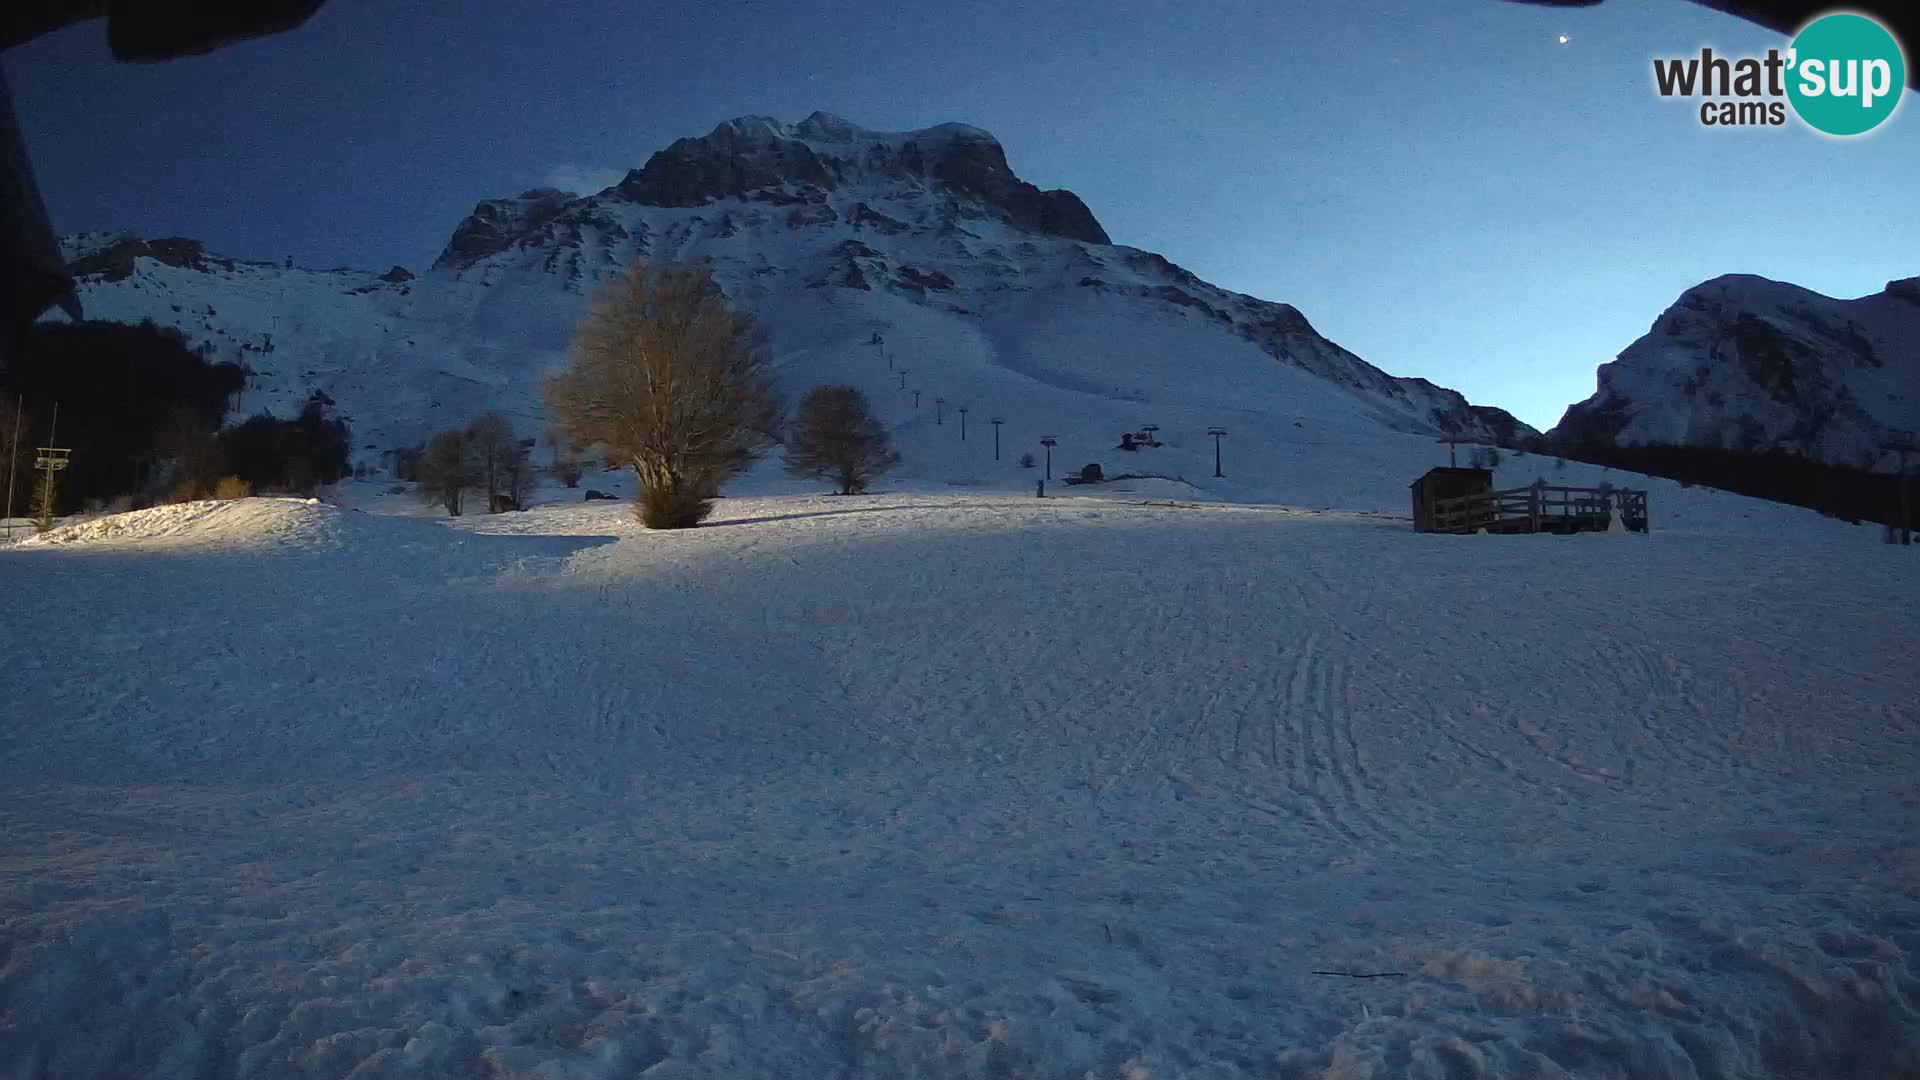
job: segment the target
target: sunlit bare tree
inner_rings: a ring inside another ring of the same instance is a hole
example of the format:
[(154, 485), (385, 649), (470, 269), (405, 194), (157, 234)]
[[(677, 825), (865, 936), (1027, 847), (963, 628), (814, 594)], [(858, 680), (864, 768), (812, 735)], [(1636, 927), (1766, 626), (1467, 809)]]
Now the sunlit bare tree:
[(721, 485), (771, 445), (778, 432), (779, 410), (760, 335), (751, 317), (730, 303), (704, 267), (639, 261), (601, 290), (575, 335), (566, 366), (545, 382), (551, 423), (569, 438), (601, 447), (608, 457), (636, 469), (640, 490), (636, 513), (649, 528), (689, 528), (705, 518)]

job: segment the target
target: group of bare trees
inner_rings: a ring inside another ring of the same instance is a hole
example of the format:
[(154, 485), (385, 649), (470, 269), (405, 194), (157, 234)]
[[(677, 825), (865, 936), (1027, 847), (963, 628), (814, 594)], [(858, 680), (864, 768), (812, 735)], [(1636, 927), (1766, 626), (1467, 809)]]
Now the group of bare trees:
[[(650, 528), (688, 528), (707, 518), (720, 486), (781, 440), (782, 414), (762, 334), (750, 316), (732, 304), (703, 267), (639, 262), (601, 291), (577, 331), (566, 366), (546, 381), (549, 416), (560, 437), (579, 446), (599, 446), (607, 460), (634, 468), (640, 487), (636, 512)], [(854, 494), (899, 460), (885, 428), (871, 416), (865, 396), (851, 386), (821, 386), (804, 396), (785, 438), (787, 470), (796, 477), (832, 478), (841, 494)]]
[(476, 491), (483, 496), (488, 513), (524, 508), (532, 487), (533, 469), (530, 458), (531, 441), (516, 438), (510, 421), (500, 412), (488, 412), (465, 427), (441, 432), (430, 439), (420, 453), (413, 467), (421, 499), (443, 506), (451, 516), (462, 514), (467, 493)]

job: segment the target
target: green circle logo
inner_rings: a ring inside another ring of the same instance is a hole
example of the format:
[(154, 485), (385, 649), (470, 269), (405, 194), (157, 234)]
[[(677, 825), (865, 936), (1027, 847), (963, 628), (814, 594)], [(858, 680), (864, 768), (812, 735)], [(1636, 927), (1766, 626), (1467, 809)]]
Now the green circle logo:
[(1793, 41), (1788, 55), (1788, 97), (1796, 113), (1812, 128), (1834, 136), (1855, 136), (1876, 128), (1894, 113), (1905, 90), (1906, 72), (1902, 50), (1892, 34), (1873, 18), (1851, 13), (1835, 13), (1816, 19), (1803, 28)]

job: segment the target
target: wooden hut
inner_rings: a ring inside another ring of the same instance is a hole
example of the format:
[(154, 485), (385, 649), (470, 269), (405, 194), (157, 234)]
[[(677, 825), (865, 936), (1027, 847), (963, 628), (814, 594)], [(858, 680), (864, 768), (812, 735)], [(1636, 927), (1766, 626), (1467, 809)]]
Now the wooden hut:
[(1415, 531), (1426, 532), (1436, 531), (1434, 505), (1438, 500), (1489, 493), (1492, 489), (1493, 472), (1488, 469), (1465, 467), (1435, 467), (1411, 484), (1413, 516)]

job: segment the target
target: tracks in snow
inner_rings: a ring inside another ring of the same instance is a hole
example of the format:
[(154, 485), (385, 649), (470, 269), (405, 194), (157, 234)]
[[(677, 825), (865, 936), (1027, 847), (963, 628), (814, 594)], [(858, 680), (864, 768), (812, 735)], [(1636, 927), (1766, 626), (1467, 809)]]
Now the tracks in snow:
[[(1402, 839), (1406, 829), (1385, 810), (1361, 746), (1352, 694), (1353, 660), (1362, 647), (1358, 634), (1326, 613), (1329, 602), (1337, 600), (1318, 575), (1310, 573), (1305, 581), (1296, 580), (1292, 605), (1218, 631), (1230, 639), (1253, 635), (1274, 638), (1274, 649), (1255, 666), (1227, 666), (1195, 656), (1188, 661), (1208, 679), (1205, 694), (1187, 724), (1159, 725), (1129, 749), (1127, 775), (1158, 755), (1162, 773), (1175, 785), (1232, 801), (1274, 819), (1299, 821), (1332, 840), (1355, 845)], [(1360, 596), (1339, 597), (1345, 617), (1367, 618), (1378, 586), (1371, 586)], [(1218, 749), (1211, 754), (1189, 752), (1205, 732)]]
[(1310, 817), (1347, 840), (1358, 842), (1379, 831), (1376, 816), (1365, 812), (1353, 778), (1360, 770), (1353, 741), (1346, 692), (1350, 669), (1344, 657), (1331, 656), (1327, 644), (1330, 634), (1322, 625), (1312, 625), (1283, 655), (1284, 678), (1271, 712), (1270, 735), (1276, 759), (1287, 762), (1284, 772), (1287, 789), (1308, 808)]

